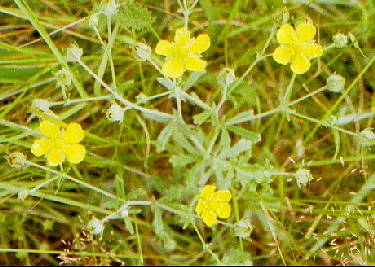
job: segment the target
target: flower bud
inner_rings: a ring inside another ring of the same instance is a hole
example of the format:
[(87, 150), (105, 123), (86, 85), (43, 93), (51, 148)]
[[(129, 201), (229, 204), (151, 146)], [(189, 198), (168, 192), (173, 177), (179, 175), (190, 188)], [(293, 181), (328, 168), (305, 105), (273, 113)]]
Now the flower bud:
[(32, 101), (32, 106), (37, 108), (45, 112), (48, 112), (51, 104), (50, 103), (48, 100), (41, 99), (37, 99)]
[(234, 235), (241, 238), (247, 238), (250, 236), (253, 229), (253, 228), (250, 222), (243, 220), (240, 221), (234, 225)]
[(119, 210), (120, 217), (121, 216), (125, 218), (129, 216), (128, 215), (129, 209), (128, 204), (124, 204)]
[(93, 28), (97, 28), (98, 26), (99, 20), (99, 16), (96, 14), (92, 14), (94, 15), (90, 16), (89, 21), (89, 25)]
[(80, 59), (83, 54), (83, 50), (80, 48), (76, 46), (72, 46), (67, 49), (67, 61), (70, 62), (75, 62), (80, 61)]
[(366, 129), (362, 131), (358, 134), (358, 140), (361, 145), (365, 146), (369, 146), (373, 144), (375, 144), (375, 133), (369, 129)]
[(346, 35), (339, 33), (335, 35), (332, 38), (334, 44), (336, 48), (342, 48), (346, 47), (346, 46), (348, 42), (348, 37)]
[(19, 168), (25, 165), (26, 160), (26, 156), (23, 153), (19, 152), (15, 152), (13, 153), (12, 153), (8, 156), (6, 158), (8, 162), (11, 166), (12, 167)]
[(124, 117), (124, 114), (125, 110), (117, 104), (113, 104), (108, 110), (106, 115), (109, 120), (113, 122), (122, 122)]
[(151, 59), (151, 48), (147, 45), (143, 43), (138, 43), (137, 46), (136, 52), (138, 57), (140, 61), (150, 61)]
[(327, 82), (326, 87), (329, 91), (337, 93), (341, 92), (345, 87), (345, 78), (335, 73), (335, 74), (330, 75), (327, 79)]
[(91, 231), (91, 234), (94, 235), (101, 235), (103, 233), (104, 229), (104, 225), (103, 221), (96, 218), (94, 218), (89, 222), (88, 227)]
[(29, 195), (29, 191), (27, 190), (23, 190), (19, 192), (18, 193), (18, 199), (22, 201), (24, 201)]
[(235, 76), (234, 70), (229, 68), (225, 68), (221, 70), (218, 77), (219, 82), (226, 87), (230, 87), (235, 81), (236, 77)]
[(313, 176), (311, 175), (309, 170), (303, 169), (301, 169), (297, 171), (295, 175), (297, 184), (298, 184), (299, 188), (306, 186), (307, 183), (313, 179)]
[(120, 5), (116, 4), (116, 1), (114, 0), (110, 0), (106, 6), (104, 10), (104, 12), (105, 16), (110, 17), (116, 14), (117, 12), (117, 10), (119, 6)]

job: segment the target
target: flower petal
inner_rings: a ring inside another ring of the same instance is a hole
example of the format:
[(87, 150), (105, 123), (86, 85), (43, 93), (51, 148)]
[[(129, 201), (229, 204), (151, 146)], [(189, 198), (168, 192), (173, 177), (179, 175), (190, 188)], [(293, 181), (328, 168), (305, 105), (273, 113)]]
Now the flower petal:
[(45, 136), (49, 138), (53, 138), (58, 136), (60, 133), (60, 127), (56, 124), (52, 122), (48, 121), (44, 121), (40, 122), (40, 132)]
[(305, 46), (304, 53), (308, 59), (310, 59), (322, 56), (323, 54), (323, 49), (320, 44), (311, 43), (313, 44), (308, 44)]
[(46, 139), (42, 139), (44, 140), (35, 140), (31, 148), (31, 153), (38, 157), (42, 156), (46, 154), (48, 154), (47, 153), (49, 149), (49, 141)]
[(284, 44), (290, 44), (294, 42), (295, 34), (295, 32), (292, 26), (288, 24), (285, 24), (281, 26), (277, 33), (277, 39), (279, 43)]
[(63, 162), (65, 158), (64, 155), (63, 151), (60, 149), (55, 149), (57, 150), (53, 150), (47, 155), (48, 163), (51, 166), (57, 166)]
[(76, 123), (69, 123), (64, 134), (64, 139), (67, 143), (72, 144), (76, 144), (82, 141), (84, 137), (84, 132), (81, 127), (80, 124)]
[(155, 49), (155, 53), (160, 55), (167, 56), (173, 56), (174, 52), (174, 47), (169, 41), (165, 40), (159, 40), (159, 41)]
[(280, 64), (286, 65), (290, 62), (292, 57), (293, 57), (294, 51), (293, 49), (286, 47), (277, 47), (273, 53), (273, 57), (276, 62)]
[(190, 31), (184, 28), (179, 28), (178, 30), (177, 28), (174, 38), (174, 40), (178, 47), (179, 46), (183, 46), (189, 42), (190, 40)]
[(314, 25), (310, 23), (300, 23), (296, 28), (296, 33), (298, 37), (301, 41), (305, 42), (309, 41), (313, 39), (316, 33), (316, 29)]
[(222, 202), (218, 205), (216, 212), (219, 218), (229, 218), (231, 211), (231, 207), (228, 203)]
[(297, 55), (294, 59), (291, 65), (291, 70), (296, 74), (302, 74), (306, 72), (307, 72), (310, 67), (310, 63), (309, 62), (305, 57), (301, 55)]
[(206, 34), (201, 34), (195, 39), (191, 47), (191, 51), (198, 54), (202, 53), (208, 49), (210, 45), (210, 37)]
[(208, 226), (210, 227), (211, 226), (217, 222), (217, 216), (215, 212), (209, 210), (205, 210), (202, 214), (202, 218), (204, 223)]
[(218, 191), (216, 194), (218, 200), (221, 201), (225, 201), (227, 202), (231, 200), (231, 195), (230, 191)]
[(171, 78), (176, 78), (181, 77), (184, 71), (184, 67), (183, 63), (180, 59), (176, 58), (173, 59), (168, 61), (162, 66), (162, 69), (166, 76), (170, 77)]
[(203, 60), (202, 59), (190, 56), (188, 56), (184, 58), (184, 61), (186, 68), (187, 69), (191, 71), (204, 71), (206, 67), (207, 64), (208, 63)]
[(196, 213), (199, 215), (203, 212), (204, 206), (204, 204), (202, 200), (200, 199), (198, 202), (198, 203), (195, 209)]
[(212, 185), (206, 185), (203, 189), (200, 196), (204, 198), (208, 198), (212, 197), (212, 196), (216, 189), (216, 186)]
[(84, 146), (80, 144), (71, 144), (73, 145), (69, 145), (64, 148), (64, 152), (67, 158), (67, 159), (70, 163), (77, 164), (81, 162), (84, 158), (86, 154), (86, 150)]

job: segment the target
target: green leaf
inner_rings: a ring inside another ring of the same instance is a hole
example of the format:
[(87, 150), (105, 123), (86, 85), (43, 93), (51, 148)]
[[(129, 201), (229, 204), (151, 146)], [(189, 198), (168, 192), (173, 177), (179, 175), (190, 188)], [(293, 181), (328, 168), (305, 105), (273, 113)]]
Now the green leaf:
[(251, 150), (253, 144), (251, 141), (243, 139), (240, 140), (240, 141), (236, 143), (233, 147), (226, 151), (222, 153), (222, 156), (224, 156), (224, 158), (231, 158), (239, 156), (240, 154), (249, 150)]
[(152, 27), (154, 20), (150, 11), (135, 1), (131, 0), (127, 0), (121, 7), (120, 12), (116, 15), (116, 19), (122, 23), (127, 27), (136, 32), (142, 33), (146, 33), (150, 31), (154, 33), (154, 29)]
[(157, 236), (162, 237), (160, 236), (165, 236), (165, 230), (162, 217), (161, 211), (158, 207), (154, 207), (154, 214), (153, 225), (155, 233)]
[(176, 167), (177, 166), (181, 167), (185, 167), (186, 165), (190, 164), (195, 161), (196, 161), (196, 156), (184, 155), (173, 155), (170, 159), (171, 164)]
[(359, 217), (358, 222), (361, 226), (364, 229), (369, 233), (372, 235), (374, 235), (375, 234), (375, 230), (374, 227), (371, 226), (366, 219), (362, 218), (360, 218)]
[(195, 85), (196, 85), (197, 81), (204, 75), (204, 72), (192, 72), (189, 76), (188, 78), (183, 85), (182, 89), (186, 91), (187, 90)]
[(196, 147), (192, 146), (190, 142), (186, 139), (184, 135), (179, 132), (175, 132), (174, 136), (173, 134), (173, 139), (175, 143), (179, 145), (181, 147), (185, 149), (188, 153), (193, 154), (199, 154), (199, 152), (194, 148)]
[(115, 182), (116, 195), (120, 198), (125, 198), (124, 182), (123, 178), (119, 177), (121, 176), (116, 175), (115, 177), (114, 184)]
[(175, 87), (175, 86), (171, 81), (171, 80), (164, 77), (159, 77), (161, 78), (157, 78), (157, 80), (159, 83), (160, 84), (165, 87), (165, 88), (169, 90), (173, 90)]
[(134, 228), (132, 223), (128, 217), (125, 217), (124, 219), (125, 229), (132, 235), (136, 234), (135, 233)]
[(220, 265), (229, 266), (227, 265), (234, 266), (252, 266), (253, 264), (251, 256), (251, 254), (247, 252), (242, 251), (238, 248), (236, 248), (232, 247), (227, 250), (226, 251), (223, 258), (221, 262), (222, 264)]
[(254, 116), (254, 112), (251, 110), (252, 111), (248, 111), (242, 112), (236, 115), (226, 123), (229, 125), (236, 124), (248, 121), (250, 120), (248, 119)]
[(238, 135), (251, 141), (255, 144), (261, 141), (261, 136), (260, 134), (240, 127), (234, 126), (228, 126), (227, 129), (232, 132)]
[(205, 110), (204, 112), (197, 114), (193, 116), (194, 124), (200, 125), (207, 121), (210, 117), (212, 113), (211, 114), (211, 110)]
[(157, 153), (160, 153), (164, 151), (167, 144), (173, 132), (173, 126), (170, 124), (168, 124), (161, 132), (158, 137), (156, 145), (156, 149)]
[(220, 141), (219, 146), (222, 151), (226, 151), (230, 149), (231, 141), (230, 135), (229, 134), (227, 130), (223, 130), (221, 133)]
[[(149, 119), (153, 120), (157, 122), (165, 123), (169, 121), (171, 119), (161, 114), (155, 113), (157, 112), (153, 113), (143, 112), (143, 116), (147, 119)], [(156, 109), (155, 111), (157, 111)]]

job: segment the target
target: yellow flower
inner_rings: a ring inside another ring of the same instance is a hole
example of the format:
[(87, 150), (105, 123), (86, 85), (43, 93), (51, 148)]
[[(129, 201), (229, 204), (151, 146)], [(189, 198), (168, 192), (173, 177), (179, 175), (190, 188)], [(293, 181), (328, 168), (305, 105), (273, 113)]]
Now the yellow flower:
[(217, 217), (222, 218), (229, 218), (231, 211), (231, 207), (228, 202), (231, 200), (231, 193), (228, 191), (219, 191), (215, 192), (217, 186), (211, 185), (206, 185), (200, 195), (200, 198), (196, 207), (195, 210), (198, 215), (202, 217), (203, 221), (206, 225), (211, 226), (217, 222)]
[(46, 155), (48, 162), (49, 166), (56, 166), (62, 163), (66, 158), (70, 163), (77, 164), (81, 162), (84, 158), (86, 154), (85, 147), (79, 143), (83, 140), (84, 136), (84, 132), (81, 127), (78, 123), (71, 123), (66, 127), (65, 131), (61, 131), (59, 125), (49, 121), (41, 121), (40, 124), (40, 131), (45, 137), (45, 138), (37, 140), (34, 142), (31, 148), (31, 152), (38, 157)]
[(161, 55), (166, 56), (167, 60), (162, 67), (162, 69), (165, 75), (171, 78), (177, 78), (182, 76), (185, 70), (196, 71), (204, 71), (207, 64), (204, 60), (201, 59), (201, 54), (209, 48), (210, 44), (210, 37), (206, 34), (202, 34), (196, 38), (190, 38), (190, 31), (183, 28), (177, 30), (172, 43), (167, 40), (159, 40), (159, 41), (155, 49), (155, 53)]
[(314, 58), (319, 57), (323, 55), (323, 50), (320, 45), (315, 43), (314, 37), (316, 33), (316, 29), (315, 26), (309, 23), (302, 23), (297, 26), (295, 30), (291, 25), (285, 24), (281, 26), (277, 33), (277, 39), (281, 46), (275, 49), (273, 53), (273, 57), (276, 62), (285, 65), (291, 62), (291, 70), (296, 74), (302, 74), (308, 71), (310, 67), (310, 60)]

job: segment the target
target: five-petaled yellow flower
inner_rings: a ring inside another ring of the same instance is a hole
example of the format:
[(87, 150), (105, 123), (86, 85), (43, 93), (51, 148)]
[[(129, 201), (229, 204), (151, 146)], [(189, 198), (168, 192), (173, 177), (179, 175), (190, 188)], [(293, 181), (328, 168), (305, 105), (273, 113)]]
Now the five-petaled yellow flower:
[(70, 163), (77, 164), (84, 160), (86, 153), (85, 147), (79, 143), (83, 140), (84, 136), (84, 132), (81, 127), (78, 123), (70, 123), (63, 132), (58, 124), (48, 121), (41, 121), (40, 124), (40, 132), (46, 137), (35, 141), (31, 148), (31, 152), (38, 157), (46, 155), (48, 162), (49, 166), (56, 166), (62, 163), (66, 158)]
[(231, 193), (228, 191), (219, 191), (215, 192), (217, 186), (211, 185), (206, 185), (200, 195), (200, 198), (197, 205), (195, 209), (196, 213), (202, 217), (204, 223), (210, 227), (217, 222), (217, 217), (222, 218), (229, 218), (231, 211), (231, 207), (229, 203), (228, 203), (231, 199)]
[(314, 25), (310, 23), (302, 23), (297, 26), (295, 30), (291, 25), (285, 24), (281, 26), (277, 33), (277, 39), (281, 46), (276, 49), (273, 53), (273, 57), (275, 61), (281, 64), (286, 65), (291, 62), (291, 70), (296, 74), (302, 74), (308, 71), (310, 67), (310, 60), (314, 58), (319, 57), (323, 55), (323, 50), (321, 46), (315, 42), (314, 37), (316, 33), (316, 29)]
[(210, 44), (210, 37), (206, 34), (202, 34), (196, 38), (190, 38), (190, 31), (183, 28), (179, 28), (176, 32), (172, 43), (167, 40), (160, 40), (157, 45), (155, 49), (156, 54), (162, 55), (167, 57), (166, 63), (161, 67), (165, 75), (171, 78), (177, 78), (182, 76), (185, 70), (196, 71), (204, 71), (207, 64), (204, 60), (201, 59), (201, 54), (209, 48)]

